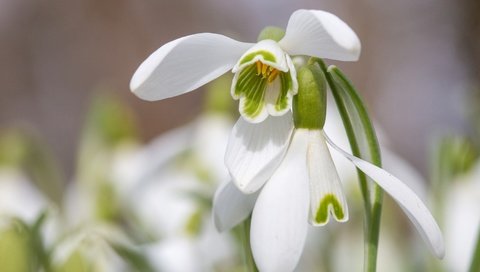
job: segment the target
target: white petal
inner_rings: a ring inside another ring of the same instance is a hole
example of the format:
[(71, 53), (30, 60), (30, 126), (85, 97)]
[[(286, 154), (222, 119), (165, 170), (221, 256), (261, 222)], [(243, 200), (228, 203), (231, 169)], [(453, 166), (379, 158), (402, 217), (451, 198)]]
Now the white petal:
[(213, 213), (215, 226), (218, 231), (222, 232), (231, 228), (245, 220), (249, 216), (252, 211), (259, 193), (251, 194), (244, 194), (240, 191), (238, 189), (233, 182), (229, 181), (223, 183), (216, 191), (213, 201)]
[(386, 171), (370, 163), (349, 154), (337, 146), (327, 137), (326, 137), (329, 144), (352, 162), (363, 172), (371, 178), (397, 202), (415, 226), (430, 249), (438, 258), (443, 258), (445, 249), (441, 232), (435, 220), (429, 210), (417, 195), (407, 186), (403, 182)]
[(359, 39), (352, 29), (344, 22), (336, 16), (328, 12), (317, 10), (297, 10), (290, 17), (284, 38), (279, 43), (284, 50), (291, 55), (306, 55), (344, 61), (355, 61), (359, 58), (361, 47)]
[(297, 130), (297, 133), (303, 132), (308, 139), (308, 145), (307, 162), (309, 174), (310, 196), (311, 209), (310, 218), (310, 223), (317, 226), (321, 226), (327, 224), (331, 215), (339, 222), (344, 222), (348, 221), (348, 209), (346, 200), (341, 186), (339, 177), (331, 156), (322, 130)]
[(252, 216), (251, 229), (251, 243), (253, 255), (259, 270), (263, 272), (270, 272), (293, 271), (298, 263), (304, 246), (308, 228), (309, 201), (308, 178), (306, 163), (307, 139), (300, 134), (295, 133), (284, 161), (262, 190), (255, 205)]
[[(285, 72), (287, 72), (289, 67), (288, 67), (285, 56), (285, 53), (279, 45), (278, 43), (272, 40), (262, 40), (246, 51), (238, 60), (231, 72), (235, 73), (240, 72), (240, 70), (248, 66), (253, 64), (257, 61), (261, 61), (263, 63), (273, 67), (278, 70)], [(272, 59), (266, 57), (263, 53), (267, 53)]]
[(282, 160), (288, 146), (293, 128), (292, 116), (290, 112), (280, 117), (269, 117), (261, 123), (253, 124), (246, 121), (241, 117), (236, 123), (230, 136), (225, 157), (225, 163), (232, 177), (233, 181), (242, 192), (247, 193), (252, 193), (258, 190), (271, 176)]
[(239, 42), (222, 35), (209, 33), (201, 33), (180, 38), (165, 44), (148, 57), (139, 67), (133, 76), (130, 83), (130, 89), (138, 96), (143, 99), (153, 101), (168, 98), (189, 92), (207, 83), (223, 74), (231, 69), (245, 51), (252, 46), (252, 44)]

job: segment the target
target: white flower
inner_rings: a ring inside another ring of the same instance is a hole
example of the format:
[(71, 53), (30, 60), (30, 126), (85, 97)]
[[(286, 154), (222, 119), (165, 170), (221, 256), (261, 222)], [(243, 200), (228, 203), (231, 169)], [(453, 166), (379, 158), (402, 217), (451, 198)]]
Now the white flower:
[[(217, 182), (226, 178), (228, 173), (223, 163), (222, 153), (224, 154), (232, 124), (230, 119), (220, 113), (208, 113), (202, 115), (193, 122), (159, 136), (151, 143), (116, 161), (115, 173), (118, 189), (125, 207), (129, 207), (137, 217), (139, 227), (155, 239), (141, 248), (155, 268), (160, 271), (210, 271), (225, 265), (229, 265), (235, 261), (235, 246), (233, 237), (229, 233), (220, 234), (216, 231), (211, 218), (210, 208), (202, 206), (198, 197), (210, 198), (217, 186)], [(188, 164), (180, 163), (187, 158)]]
[(451, 253), (446, 256), (446, 263), (449, 271), (467, 271), (470, 264), (474, 256), (475, 245), (478, 240), (477, 236), (480, 228), (480, 218), (478, 208), (480, 205), (480, 162), (477, 162), (470, 172), (451, 182), (451, 186), (446, 193), (445, 202), (443, 213), (444, 218), (446, 243)]
[(360, 52), (360, 43), (358, 37), (344, 22), (334, 15), (324, 11), (312, 10), (297, 10), (291, 16), (287, 26), (285, 36), (278, 42), (268, 39), (255, 43), (243, 43), (218, 34), (206, 33), (196, 34), (180, 38), (164, 45), (153, 53), (142, 63), (133, 76), (130, 85), (131, 90), (142, 99), (149, 100), (159, 100), (183, 94), (194, 90), (218, 77), (231, 69), (235, 74), (231, 89), (232, 98), (240, 100), (239, 109), (242, 116), (250, 122), (255, 123), (261, 122), (266, 119), (268, 115), (277, 116), (283, 115), (290, 110), (293, 96), (297, 93), (298, 87), (295, 68), (292, 63), (291, 56), (298, 55), (304, 55), (346, 61), (354, 61), (358, 59)]
[(330, 215), (340, 222), (348, 220), (348, 210), (336, 170), (328, 149), (327, 143), (350, 161), (379, 185), (397, 202), (413, 223), (434, 254), (441, 258), (444, 254), (443, 238), (436, 222), (419, 197), (401, 181), (383, 169), (349, 154), (338, 147), (319, 129), (293, 129), (291, 114), (280, 117), (270, 117), (260, 124), (251, 124), (240, 119), (234, 127), (226, 154), (226, 161), (232, 175), (233, 182), (227, 183), (218, 189), (214, 202), (215, 222), (219, 230), (225, 230), (244, 220), (253, 209), (251, 227), (251, 245), (256, 262), (261, 271), (292, 271), (297, 264), (302, 252), (309, 222), (313, 225), (320, 226), (328, 223)]
[(26, 176), (17, 169), (5, 167), (0, 167), (0, 226), (2, 219), (10, 217), (15, 217), (20, 219), (29, 224), (34, 222), (40, 214), (49, 208), (50, 204), (43, 194), (30, 182)]

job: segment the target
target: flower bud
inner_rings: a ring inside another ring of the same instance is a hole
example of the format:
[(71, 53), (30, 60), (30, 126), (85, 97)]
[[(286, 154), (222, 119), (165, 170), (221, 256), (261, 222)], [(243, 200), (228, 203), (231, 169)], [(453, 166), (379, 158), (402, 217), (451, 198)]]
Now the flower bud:
[(285, 34), (285, 30), (281, 28), (272, 26), (267, 26), (269, 27), (265, 27), (260, 33), (257, 40), (259, 41), (269, 39), (278, 42), (283, 38)]

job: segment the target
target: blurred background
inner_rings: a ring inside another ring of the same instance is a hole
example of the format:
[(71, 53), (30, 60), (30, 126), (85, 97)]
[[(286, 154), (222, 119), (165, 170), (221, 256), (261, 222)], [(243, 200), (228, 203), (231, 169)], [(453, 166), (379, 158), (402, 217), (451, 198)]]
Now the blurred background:
[[(480, 164), (477, 160), (480, 148), (480, 2), (476, 0), (331, 1), (283, 0), (260, 1), (182, 0), (173, 1), (93, 0), (72, 1), (50, 0), (0, 0), (0, 187), (0, 250), (0, 255), (10, 251), (11, 245), (17, 245), (16, 252), (34, 245), (34, 263), (46, 270), (73, 271), (83, 253), (62, 255), (73, 237), (103, 237), (113, 249), (115, 257), (106, 257), (106, 263), (119, 263), (124, 259), (131, 261), (138, 271), (213, 271), (241, 271), (237, 242), (239, 238), (238, 230), (225, 239), (214, 233), (209, 214), (213, 192), (224, 177), (222, 162), (225, 142), (233, 122), (230, 107), (212, 97), (228, 97), (228, 78), (213, 86), (205, 86), (201, 90), (163, 101), (147, 102), (135, 97), (128, 88), (130, 79), (139, 64), (151, 53), (166, 42), (192, 33), (211, 32), (227, 35), (241, 41), (254, 42), (259, 32), (267, 25), (285, 27), (291, 13), (299, 8), (325, 10), (337, 15), (355, 30), (362, 43), (361, 59), (355, 63), (326, 62), (338, 65), (351, 79), (364, 99), (386, 146), (406, 162), (426, 180), (417, 192), (431, 203), (437, 219), (447, 229), (449, 217), (462, 224), (449, 227), (453, 234), (446, 239), (460, 256), (444, 265), (424, 256), (397, 271), (443, 271), (465, 271), (471, 255), (462, 253), (466, 240), (472, 248), (480, 221), (477, 210), (480, 190)], [(395, 226), (398, 209), (387, 200), (386, 207), (394, 213), (384, 216), (394, 230), (392, 234), (385, 234), (382, 257), (393, 263), (404, 263), (426, 248), (399, 242), (408, 231), (407, 222)], [(336, 245), (337, 258), (332, 256), (334, 270), (347, 271), (338, 256), (349, 255), (350, 235), (355, 232), (351, 224), (339, 230), (327, 228), (321, 232), (322, 250), (327, 250), (332, 237), (342, 237)], [(204, 238), (194, 242), (189, 238), (169, 239), (177, 228)], [(180, 207), (178, 224), (171, 225), (171, 215), (163, 213), (165, 209)], [(169, 199), (173, 191), (193, 193), (188, 200)], [(214, 242), (223, 254), (205, 257), (200, 252), (206, 252)], [(361, 254), (361, 215), (354, 220)], [(302, 262), (305, 271), (315, 271), (307, 266), (316, 262), (307, 256)], [(112, 268), (93, 271), (132, 271), (121, 265)], [(194, 267), (175, 266), (173, 256), (188, 256), (175, 261)], [(4, 214), (20, 220), (3, 224)], [(458, 189), (449, 189), (452, 180), (460, 180)], [(29, 271), (10, 263), (11, 271)], [(147, 264), (148, 260), (162, 262), (159, 266)], [(324, 259), (325, 267), (321, 271), (332, 271)], [(222, 116), (211, 117), (212, 109)], [(397, 246), (405, 250), (400, 254)]]
[(470, 131), (466, 121), (469, 97), (476, 88), (480, 72), (480, 32), (479, 3), (475, 0), (451, 1), (445, 0), (405, 1), (223, 1), (217, 0), (195, 1), (168, 1), (88, 0), (69, 2), (57, 0), (40, 1), (26, 0), (0, 0), (0, 127), (18, 125), (31, 127), (50, 145), (63, 168), (72, 173), (75, 152), (86, 110), (94, 94), (100, 91), (110, 91), (120, 96), (132, 107), (138, 121), (142, 138), (147, 140), (164, 131), (192, 120), (201, 109), (202, 92), (195, 92), (172, 99), (151, 103), (140, 100), (129, 92), (128, 83), (137, 66), (152, 52), (166, 42), (191, 33), (210, 32), (225, 34), (242, 41), (255, 41), (258, 33), (266, 25), (285, 27), (291, 13), (298, 8), (324, 9), (338, 15), (356, 31), (362, 42), (361, 60), (354, 63), (339, 63), (361, 92), (373, 116), (391, 141), (393, 149), (413, 163), (422, 173), (426, 173), (426, 158), (428, 142), (440, 131), (457, 130)]

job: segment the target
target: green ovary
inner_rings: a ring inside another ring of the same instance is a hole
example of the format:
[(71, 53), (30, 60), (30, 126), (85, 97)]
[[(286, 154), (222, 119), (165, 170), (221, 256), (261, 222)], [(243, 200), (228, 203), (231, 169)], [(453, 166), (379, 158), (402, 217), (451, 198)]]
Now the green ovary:
[(342, 206), (335, 195), (331, 194), (327, 194), (320, 200), (320, 204), (319, 207), (315, 216), (315, 222), (319, 224), (324, 224), (328, 222), (329, 206), (331, 205), (333, 209), (333, 214), (337, 220), (341, 220), (344, 219), (345, 214)]
[(253, 118), (257, 117), (263, 110), (265, 106), (266, 91), (268, 84), (273, 83), (278, 77), (280, 81), (280, 91), (275, 103), (275, 111), (281, 111), (285, 109), (289, 106), (289, 103), (287, 95), (292, 85), (292, 81), (288, 72), (282, 72), (259, 61), (256, 62), (240, 71), (234, 90), (234, 95), (237, 97), (243, 97), (244, 103), (242, 108), (243, 114)]

